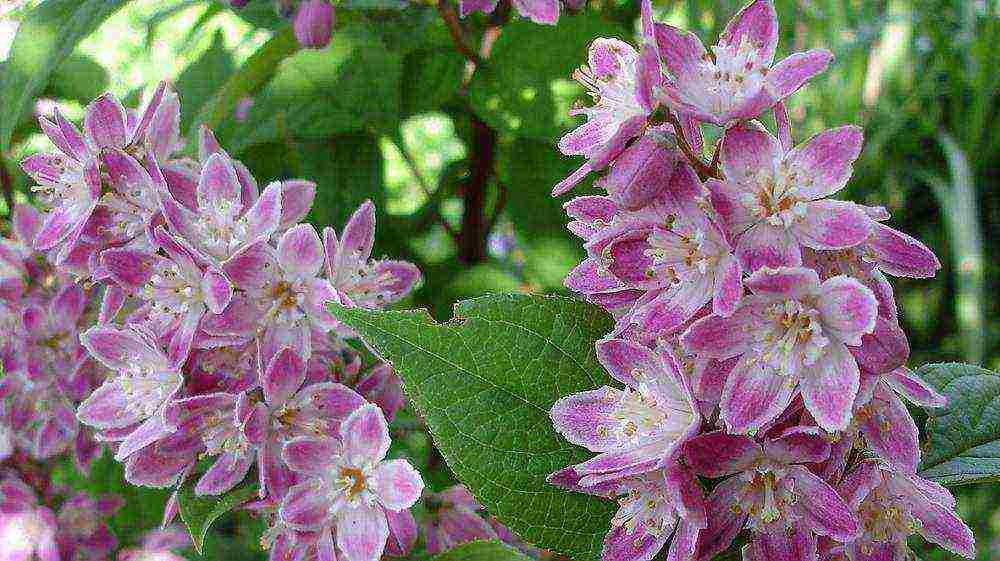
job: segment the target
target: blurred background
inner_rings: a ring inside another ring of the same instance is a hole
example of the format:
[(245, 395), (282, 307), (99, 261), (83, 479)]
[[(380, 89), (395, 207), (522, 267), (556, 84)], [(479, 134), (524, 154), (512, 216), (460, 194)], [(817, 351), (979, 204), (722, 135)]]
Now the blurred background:
[[(581, 162), (559, 155), (554, 142), (573, 122), (565, 112), (583, 92), (569, 76), (585, 59), (587, 43), (599, 34), (634, 39), (638, 6), (623, 0), (593, 0), (582, 14), (565, 16), (554, 29), (518, 20), (498, 28), (505, 14), (462, 21), (464, 39), (485, 61), (475, 69), (456, 49), (435, 5), (377, 0), (345, 2), (328, 49), (296, 53), (289, 27), (276, 17), (270, 0), (257, 0), (240, 13), (212, 0), (135, 0), (111, 16), (58, 67), (43, 95), (16, 125), (10, 150), (2, 155), (4, 199), (0, 201), (0, 217), (7, 217), (11, 201), (27, 198), (27, 179), (15, 166), (20, 157), (47, 147), (33, 118), (57, 104), (75, 121), (89, 100), (109, 90), (135, 107), (159, 80), (169, 80), (181, 96), (183, 132), (189, 139), (199, 122), (211, 125), (234, 156), (245, 161), (259, 181), (301, 176), (320, 183), (312, 221), (339, 229), (358, 203), (370, 197), (379, 207), (376, 253), (413, 260), (424, 270), (425, 284), (404, 307), (428, 307), (438, 319), (448, 319), (454, 301), (491, 292), (562, 292), (562, 276), (582, 258), (580, 243), (566, 231), (560, 200), (549, 199), (549, 189)], [(899, 280), (895, 283), (902, 319), (913, 349), (912, 367), (927, 362), (962, 361), (1000, 368), (1000, 299), (995, 255), (1000, 226), (1000, 136), (993, 127), (999, 116), (1000, 0), (775, 0), (782, 25), (778, 56), (813, 47), (829, 47), (837, 63), (790, 101), (795, 143), (827, 127), (854, 122), (866, 128), (866, 146), (844, 197), (889, 208), (893, 226), (921, 239), (935, 250), (944, 266), (937, 278), (927, 281)], [(1000, 486), (957, 489), (961, 513), (975, 530), (981, 560), (1000, 558)], [(672, 0), (653, 2), (659, 19), (690, 29), (711, 43), (742, 0)], [(129, 506), (114, 523), (123, 543), (158, 522), (165, 494), (131, 488)], [(247, 558), (260, 531), (250, 517), (236, 517), (220, 526), (205, 558)], [(120, 488), (120, 471), (107, 457), (86, 481), (69, 466), (61, 472), (66, 481), (99, 491)], [(0, 1), (0, 62), (4, 59), (23, 12), (39, 3)], [(950, 555), (914, 544), (922, 560), (952, 559)], [(399, 446), (427, 447), (426, 441), (403, 442)]]

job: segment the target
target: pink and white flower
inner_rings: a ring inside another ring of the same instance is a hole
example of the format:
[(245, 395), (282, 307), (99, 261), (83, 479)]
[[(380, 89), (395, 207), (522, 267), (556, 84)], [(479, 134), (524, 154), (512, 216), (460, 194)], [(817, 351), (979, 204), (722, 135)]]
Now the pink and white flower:
[(779, 416), (797, 393), (801, 394), (809, 411), (820, 425), (830, 431), (844, 430), (850, 422), (853, 404), (860, 385), (860, 371), (847, 346), (860, 346), (862, 336), (876, 328), (877, 302), (871, 291), (856, 280), (843, 276), (831, 278), (821, 284), (815, 271), (803, 268), (763, 268), (752, 275), (746, 283), (753, 294), (745, 297), (731, 317), (712, 315), (693, 322), (681, 339), (688, 351), (705, 358), (727, 359), (735, 356), (741, 359), (727, 379), (721, 402), (722, 419), (730, 431), (736, 433), (754, 432)]
[(316, 530), (331, 522), (334, 526), (337, 549), (348, 561), (375, 561), (381, 557), (390, 534), (390, 520), (394, 515), (406, 510), (419, 499), (424, 486), (419, 473), (405, 460), (384, 460), (391, 441), (385, 419), (378, 407), (368, 404), (357, 409), (340, 425), (339, 438), (322, 438), (302, 437), (292, 439), (285, 446), (281, 456), (291, 468), (302, 476), (303, 481), (289, 490), (280, 507), (280, 518), (293, 529)]

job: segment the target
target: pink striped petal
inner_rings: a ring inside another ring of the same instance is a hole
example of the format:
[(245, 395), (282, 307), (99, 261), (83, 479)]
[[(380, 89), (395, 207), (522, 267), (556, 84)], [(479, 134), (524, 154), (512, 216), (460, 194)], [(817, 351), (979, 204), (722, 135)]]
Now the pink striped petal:
[(860, 127), (853, 125), (846, 125), (819, 133), (788, 153), (784, 161), (801, 176), (808, 180), (799, 183), (798, 194), (805, 198), (815, 200), (834, 194), (845, 186), (853, 171), (853, 165), (861, 153), (863, 142), (863, 133)]
[(238, 484), (245, 478), (254, 459), (254, 455), (249, 452), (225, 452), (217, 458), (209, 470), (204, 473), (195, 486), (195, 494), (199, 496), (210, 495), (217, 495), (227, 492)]
[(730, 432), (737, 434), (743, 434), (759, 429), (765, 424), (777, 418), (785, 409), (791, 400), (794, 388), (786, 378), (768, 370), (758, 363), (750, 364), (749, 357), (745, 357), (733, 369), (726, 383), (720, 403), (721, 417)]
[(781, 152), (778, 140), (774, 137), (759, 124), (754, 121), (749, 121), (735, 126), (727, 130), (723, 139), (721, 147), (721, 161), (724, 173), (727, 181), (749, 186), (756, 185), (758, 176), (762, 170), (772, 170)]
[(278, 230), (284, 230), (303, 220), (308, 213), (314, 201), (317, 185), (310, 181), (294, 179), (281, 182), (281, 215)]
[(382, 556), (389, 531), (386, 515), (379, 509), (362, 504), (357, 506), (346, 506), (338, 512), (336, 530), (336, 540), (338, 548), (343, 554), (347, 561), (377, 561)]
[(873, 234), (864, 247), (878, 265), (881, 270), (888, 274), (899, 277), (918, 278), (932, 278), (941, 267), (940, 262), (931, 249), (916, 239), (904, 233), (881, 224), (875, 224), (873, 228)]
[(820, 200), (806, 203), (806, 215), (793, 224), (790, 230), (799, 243), (810, 248), (818, 250), (833, 250), (850, 248), (865, 242), (870, 237), (874, 224), (861, 207), (851, 202), (831, 200)]
[(814, 49), (806, 52), (795, 53), (782, 60), (772, 67), (765, 79), (766, 90), (776, 100), (785, 99), (806, 84), (811, 78), (824, 71), (832, 63), (834, 56), (830, 51), (823, 49)]
[(205, 163), (200, 174), (197, 190), (197, 196), (200, 208), (205, 212), (220, 213), (232, 216), (238, 215), (243, 208), (243, 203), (241, 193), (241, 187), (232, 163), (228, 157), (220, 152), (211, 155)]
[(738, 50), (744, 43), (755, 49), (757, 53), (756, 62), (764, 66), (771, 66), (778, 41), (778, 22), (776, 12), (771, 0), (757, 0), (742, 9), (728, 22), (720, 37), (719, 45), (728, 45)]
[(316, 276), (324, 264), (325, 255), (322, 243), (314, 227), (309, 224), (299, 224), (286, 232), (280, 239), (277, 250), (277, 259), (283, 270), (290, 274), (308, 278)]
[(706, 477), (717, 478), (737, 473), (750, 468), (761, 456), (761, 447), (747, 436), (729, 434), (722, 431), (712, 431), (695, 437), (684, 444), (684, 452), (687, 463), (698, 474)]
[(305, 365), (298, 353), (289, 348), (285, 347), (278, 352), (270, 361), (261, 380), (265, 401), (273, 408), (285, 403), (298, 389), (302, 385), (305, 374)]
[(233, 287), (225, 274), (217, 270), (208, 270), (202, 278), (201, 287), (205, 302), (208, 307), (214, 314), (221, 314), (229, 304), (233, 295)]
[(294, 471), (309, 476), (318, 476), (329, 470), (331, 463), (341, 452), (341, 447), (338, 441), (332, 438), (296, 437), (285, 443), (281, 453), (282, 460)]
[(420, 497), (424, 484), (419, 473), (406, 459), (396, 459), (380, 463), (373, 473), (375, 481), (374, 490), (380, 502), (386, 509), (396, 512), (407, 509), (414, 505)]
[(806, 407), (819, 425), (829, 432), (845, 430), (850, 423), (853, 411), (853, 407), (860, 385), (860, 372), (854, 358), (843, 344), (832, 342), (827, 348), (827, 352), (813, 364), (803, 370), (800, 374), (799, 385)]
[(84, 129), (87, 135), (97, 148), (106, 148), (111, 147), (124, 148), (128, 139), (125, 109), (117, 99), (110, 93), (106, 93), (89, 104), (86, 109), (84, 117)]
[(610, 416), (618, 407), (618, 402), (609, 397), (618, 393), (606, 386), (598, 389), (565, 396), (553, 404), (550, 414), (555, 430), (570, 442), (596, 452), (604, 452), (615, 448), (619, 445), (617, 437), (610, 431), (600, 429), (613, 423)]
[(374, 404), (366, 404), (355, 411), (341, 424), (340, 433), (344, 449), (344, 456), (366, 458), (376, 462), (383, 459), (388, 451), (390, 441), (387, 424), (384, 416), (380, 409)]
[(842, 542), (848, 542), (858, 537), (861, 530), (861, 526), (854, 513), (833, 488), (802, 466), (790, 466), (788, 475), (794, 482), (794, 487), (799, 498), (795, 506), (796, 511), (802, 518), (801, 522), (815, 533)]
[(920, 406), (938, 408), (947, 406), (948, 401), (947, 397), (941, 394), (937, 390), (906, 367), (901, 367), (887, 374), (883, 378), (893, 389), (912, 403)]
[[(330, 503), (327, 495), (328, 491), (320, 486), (315, 479), (291, 487), (283, 497), (279, 510), (279, 515), (282, 521), (293, 528), (300, 530), (315, 530), (319, 528), (328, 520)], [(342, 519), (342, 515), (337, 518)]]
[(147, 252), (125, 247), (127, 248), (113, 248), (103, 251), (100, 255), (101, 264), (107, 271), (115, 282), (122, 288), (132, 292), (140, 290), (149, 281), (153, 274), (153, 266), (156, 260), (155, 256)]
[(875, 328), (878, 308), (878, 303), (872, 291), (855, 279), (847, 276), (837, 276), (824, 281), (820, 288), (820, 295), (815, 306), (820, 313), (824, 331), (833, 335), (846, 344), (854, 346), (861, 345), (862, 335), (872, 332)]

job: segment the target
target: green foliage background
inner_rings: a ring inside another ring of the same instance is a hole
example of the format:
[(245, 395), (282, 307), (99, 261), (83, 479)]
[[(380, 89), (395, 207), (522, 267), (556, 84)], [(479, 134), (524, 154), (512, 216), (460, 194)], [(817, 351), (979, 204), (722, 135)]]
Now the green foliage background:
[[(555, 29), (516, 20), (504, 26), (486, 62), (468, 80), (466, 61), (456, 51), (434, 5), (370, 1), (342, 2), (332, 46), (320, 52), (297, 52), (289, 27), (274, 16), (268, 0), (256, 0), (241, 14), (213, 0), (131, 0), (115, 11), (53, 65), (41, 59), (63, 30), (39, 32), (20, 56), (0, 63), (0, 93), (25, 88), (9, 78), (19, 72), (37, 76), (40, 88), (19, 111), (0, 114), (2, 158), (16, 200), (27, 198), (27, 179), (14, 165), (23, 155), (48, 147), (32, 117), (54, 100), (77, 120), (86, 102), (107, 89), (135, 104), (158, 80), (169, 79), (182, 97), (182, 126), (190, 138), (198, 123), (209, 123), (235, 155), (245, 161), (260, 181), (299, 176), (317, 180), (321, 188), (310, 220), (339, 228), (356, 205), (369, 197), (380, 206), (377, 252), (417, 261), (426, 276), (424, 286), (401, 308), (426, 307), (440, 321), (451, 317), (451, 305), (459, 299), (499, 292), (562, 293), (561, 278), (583, 255), (579, 243), (565, 231), (561, 203), (548, 197), (550, 187), (579, 163), (559, 155), (554, 142), (573, 122), (565, 113), (582, 92), (569, 75), (585, 58), (586, 45), (597, 35), (634, 36), (637, 2), (594, 0), (583, 14), (564, 17)], [(914, 348), (912, 365), (955, 360), (1000, 368), (1000, 306), (995, 239), (1000, 239), (1000, 136), (993, 127), (998, 117), (1000, 5), (996, 0), (776, 0), (783, 28), (779, 55), (821, 45), (836, 53), (837, 64), (794, 98), (789, 108), (797, 142), (829, 126), (852, 122), (865, 126), (867, 143), (846, 196), (890, 209), (895, 226), (926, 241), (945, 265), (936, 280), (895, 282), (903, 322)], [(62, 465), (58, 474), (66, 482), (100, 492), (125, 492), (129, 506), (113, 521), (120, 540), (127, 545), (157, 523), (165, 493), (122, 487), (120, 468), (105, 457), (88, 477)], [(975, 528), (981, 561), (1000, 557), (1000, 491), (994, 485), (959, 488), (960, 513)], [(674, 0), (654, 2), (659, 19), (692, 29), (708, 42), (742, 2), (737, 0)], [(259, 559), (260, 522), (245, 514), (223, 517), (206, 543), (206, 559)], [(405, 412), (394, 430), (394, 454), (410, 457), (436, 489), (453, 482), (422, 432), (404, 430), (416, 418)], [(465, 22), (467, 43), (478, 48), (491, 19), (478, 15)], [(0, 16), (5, 31), (42, 2), (33, 0)], [(950, 555), (916, 544), (922, 560), (949, 560)], [(254, 100), (244, 120), (237, 118), (237, 106), (247, 98)], [(75, 10), (88, 2), (55, 0), (52, 4)], [(0, 200), (0, 218), (8, 214), (7, 201)], [(4, 108), (18, 100), (0, 95)]]

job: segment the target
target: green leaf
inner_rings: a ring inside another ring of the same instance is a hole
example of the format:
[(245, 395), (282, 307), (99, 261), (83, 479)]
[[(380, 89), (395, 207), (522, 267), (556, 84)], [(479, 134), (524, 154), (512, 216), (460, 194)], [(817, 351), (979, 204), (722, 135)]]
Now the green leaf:
[(944, 409), (929, 409), (926, 429), (928, 441), (920, 471), (921, 476), (948, 486), (1000, 481), (1000, 375), (972, 365), (955, 363), (925, 365), (916, 371), (918, 375), (948, 397), (949, 403)]
[(185, 68), (178, 77), (175, 83), (176, 91), (182, 101), (180, 123), (182, 133), (188, 131), (191, 124), (201, 108), (210, 100), (218, 83), (225, 81), (235, 71), (235, 63), (231, 54), (225, 46), (223, 32), (220, 28), (215, 34), (211, 45), (200, 57)]
[(452, 471), (499, 520), (524, 539), (539, 546), (579, 558), (597, 558), (613, 511), (613, 502), (556, 489), (544, 481), (548, 474), (589, 457), (586, 451), (567, 442), (554, 431), (548, 412), (558, 397), (608, 384), (609, 378), (595, 357), (594, 343), (613, 328), (611, 318), (594, 305), (569, 298), (534, 295), (496, 295), (460, 302), (455, 309), (455, 320), (442, 324), (435, 323), (425, 311), (379, 312), (331, 306), (332, 312), (391, 362), (404, 381), (407, 394), (427, 421), (432, 437)]
[(377, 210), (383, 209), (385, 200), (385, 185), (382, 152), (376, 138), (366, 134), (348, 134), (320, 141), (302, 142), (297, 147), (297, 154), (301, 161), (300, 176), (316, 182), (316, 200), (309, 214), (309, 221), (318, 227), (331, 226), (338, 232), (343, 229), (351, 215), (365, 200), (371, 199)]
[(435, 110), (457, 94), (461, 86), (466, 64), (466, 60), (451, 47), (412, 51), (404, 56), (404, 78), (402, 82), (402, 111), (405, 116)]
[(52, 98), (61, 99), (76, 100), (84, 106), (107, 90), (109, 81), (108, 71), (96, 61), (85, 55), (74, 53), (54, 70), (49, 86), (45, 90), (45, 95)]
[(497, 541), (476, 541), (469, 543), (463, 544), (433, 557), (431, 561), (531, 561), (528, 557), (507, 545)]
[(9, 146), (12, 133), (23, 111), (29, 106), (29, 102), (46, 86), (54, 70), (69, 57), (79, 42), (93, 31), (107, 18), (125, 4), (127, 0), (47, 0), (30, 13), (19, 27), (0, 77), (0, 151), (5, 151)]
[(572, 71), (585, 62), (589, 43), (599, 36), (625, 38), (629, 37), (621, 26), (602, 20), (598, 14), (587, 13), (567, 17), (557, 27), (539, 26), (527, 20), (521, 20), (505, 26), (494, 47), (487, 66), (477, 71), (470, 88), (470, 100), (476, 113), (494, 128), (514, 134), (552, 142), (576, 121), (567, 115), (573, 101), (582, 96), (582, 89), (572, 82)]
[(400, 102), (399, 86), (401, 71), (401, 56), (390, 52), (358, 27), (339, 31), (336, 40), (325, 50), (303, 50), (284, 60), (275, 76), (255, 102), (246, 121), (239, 126), (229, 144), (233, 153), (238, 154), (251, 145), (277, 139), (316, 139), (372, 127), (379, 128), (394, 124), (398, 118)]
[(263, 45), (239, 68), (201, 109), (195, 122), (204, 124), (214, 130), (227, 119), (232, 117), (240, 100), (256, 92), (272, 78), (283, 60), (298, 50), (299, 46), (290, 26), (286, 26), (277, 32)]
[(223, 515), (246, 502), (257, 495), (257, 488), (253, 485), (254, 477), (247, 477), (242, 484), (228, 492), (218, 496), (196, 496), (194, 489), (197, 478), (190, 478), (180, 486), (178, 497), (178, 504), (181, 517), (187, 528), (195, 548), (200, 555), (203, 551), (206, 537), (212, 524)]

